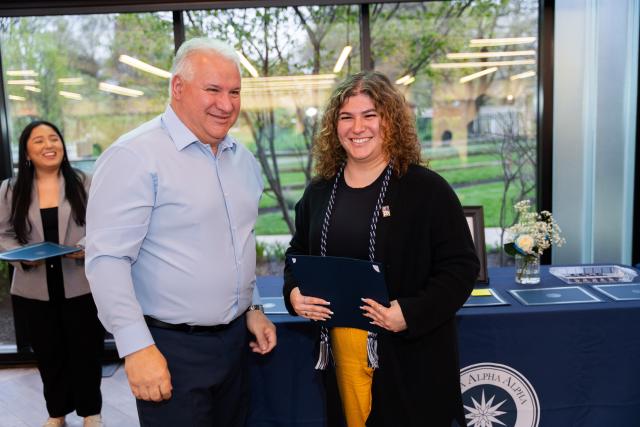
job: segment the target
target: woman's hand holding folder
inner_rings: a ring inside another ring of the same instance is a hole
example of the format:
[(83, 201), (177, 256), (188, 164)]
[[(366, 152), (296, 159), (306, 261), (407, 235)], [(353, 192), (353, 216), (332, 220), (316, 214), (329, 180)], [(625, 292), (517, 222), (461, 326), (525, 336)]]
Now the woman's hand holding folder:
[(325, 299), (302, 295), (298, 287), (295, 287), (290, 294), (290, 301), (296, 313), (300, 316), (313, 320), (325, 321), (330, 318), (333, 313), (328, 307), (330, 302), (323, 300)]

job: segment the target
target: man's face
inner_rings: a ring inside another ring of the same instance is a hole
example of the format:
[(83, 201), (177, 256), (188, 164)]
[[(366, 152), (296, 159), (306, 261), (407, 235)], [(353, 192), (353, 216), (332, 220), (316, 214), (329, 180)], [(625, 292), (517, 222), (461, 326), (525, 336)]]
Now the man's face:
[(234, 62), (219, 55), (206, 52), (193, 52), (187, 59), (190, 63), (184, 74), (174, 76), (172, 82), (172, 107), (178, 116), (202, 143), (209, 144), (215, 152), (219, 143), (224, 138), (237, 119), (240, 108), (241, 77), (237, 66)]

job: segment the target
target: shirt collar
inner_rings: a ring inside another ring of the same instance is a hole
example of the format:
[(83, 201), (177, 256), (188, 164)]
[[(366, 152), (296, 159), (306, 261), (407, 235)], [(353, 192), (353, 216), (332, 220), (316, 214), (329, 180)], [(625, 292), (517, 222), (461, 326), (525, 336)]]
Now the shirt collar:
[[(169, 104), (161, 117), (162, 122), (167, 130), (178, 151), (180, 151), (186, 147), (194, 143), (198, 143), (204, 145), (193, 133), (180, 119)], [(235, 152), (237, 143), (235, 141), (231, 136), (227, 135), (220, 143), (218, 147), (219, 152), (229, 149)]]

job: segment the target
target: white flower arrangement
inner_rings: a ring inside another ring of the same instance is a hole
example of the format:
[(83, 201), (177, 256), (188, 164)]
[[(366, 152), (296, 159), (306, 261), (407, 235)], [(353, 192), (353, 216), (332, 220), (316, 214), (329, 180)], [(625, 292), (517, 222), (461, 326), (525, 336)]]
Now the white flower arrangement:
[(515, 203), (514, 207), (518, 215), (518, 222), (506, 230), (512, 241), (504, 245), (505, 252), (510, 255), (537, 256), (542, 255), (544, 251), (553, 245), (560, 247), (567, 241), (561, 235), (561, 230), (549, 211), (541, 211), (539, 214), (531, 211), (531, 203), (528, 199)]

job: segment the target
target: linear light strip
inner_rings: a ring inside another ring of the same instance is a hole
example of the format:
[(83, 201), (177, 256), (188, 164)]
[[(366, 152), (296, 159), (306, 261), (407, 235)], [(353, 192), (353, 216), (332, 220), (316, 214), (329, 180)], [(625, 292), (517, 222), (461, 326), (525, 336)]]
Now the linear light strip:
[(69, 99), (78, 100), (82, 100), (82, 95), (77, 93), (65, 91), (60, 91), (57, 93), (62, 96)]
[(527, 71), (522, 73), (510, 76), (510, 80), (512, 81), (514, 80), (527, 78), (536, 76), (536, 72), (534, 71)]
[(415, 76), (411, 76), (411, 77), (402, 83), (405, 86), (407, 86), (415, 82), (416, 79)]
[(463, 59), (486, 58), (504, 57), (523, 56), (536, 56), (536, 50), (523, 50), (521, 51), (512, 51), (490, 52), (472, 52), (450, 53), (445, 56), (449, 59)]
[(278, 76), (258, 77), (254, 78), (250, 77), (242, 79), (243, 84), (247, 83), (258, 82), (270, 82), (283, 81), (288, 82), (297, 81), (320, 80), (335, 80), (337, 76), (334, 74), (311, 74), (309, 75)]
[(433, 63), (428, 66), (435, 69), (444, 69), (467, 68), (481, 68), (499, 66), (531, 65), (535, 64), (537, 62), (534, 60), (514, 60), (510, 61), (497, 61), (475, 62), (444, 63)]
[(130, 66), (151, 74), (164, 78), (170, 78), (171, 76), (170, 72), (159, 68), (149, 64), (131, 56), (123, 54), (119, 56), (118, 60), (123, 63)]
[(412, 77), (411, 74), (408, 74), (404, 76), (399, 78), (394, 82), (399, 85), (403, 84), (407, 81)]
[(10, 70), (6, 72), (7, 76), (15, 76), (30, 77), (34, 77), (38, 75), (34, 70)]
[(82, 85), (84, 84), (84, 80), (80, 77), (70, 77), (66, 78), (59, 78), (57, 82), (63, 85)]
[(460, 78), (459, 82), (462, 83), (466, 83), (472, 80), (479, 78), (479, 77), (493, 73), (499, 69), (496, 67), (492, 67)]
[(241, 63), (249, 73), (252, 77), (256, 78), (260, 77), (256, 69), (242, 53), (241, 51), (237, 50), (236, 51), (236, 52), (238, 56)]
[(343, 48), (343, 49), (333, 69), (334, 74), (335, 73), (339, 73), (343, 67), (352, 49), (352, 46), (348, 45)]
[(137, 90), (123, 87), (116, 85), (111, 84), (104, 82), (100, 82), (98, 88), (103, 91), (126, 96), (134, 97), (138, 97), (144, 95), (144, 92)]
[(40, 83), (35, 80), (31, 79), (16, 79), (12, 80), (7, 80), (7, 84), (10, 85), (36, 85)]
[(25, 85), (24, 88), (25, 90), (38, 93), (42, 91), (38, 88), (33, 86)]
[(21, 96), (15, 95), (10, 95), (7, 97), (11, 100), (18, 101), (25, 101), (26, 99), (26, 98)]
[(502, 38), (480, 39), (472, 39), (470, 42), (470, 46), (476, 47), (487, 46), (501, 46), (506, 45), (521, 44), (532, 43), (536, 41), (536, 37), (518, 37), (514, 38)]

